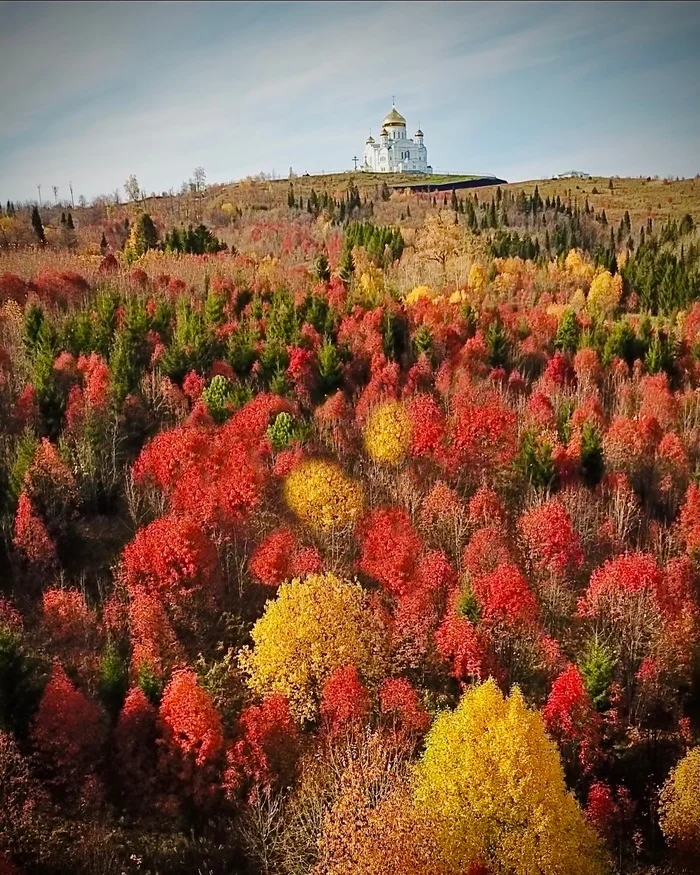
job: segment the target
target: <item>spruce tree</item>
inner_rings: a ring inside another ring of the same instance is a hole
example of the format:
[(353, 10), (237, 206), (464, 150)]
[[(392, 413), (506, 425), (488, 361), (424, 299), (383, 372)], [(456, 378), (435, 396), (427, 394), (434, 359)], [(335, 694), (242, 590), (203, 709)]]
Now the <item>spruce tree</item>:
[(108, 243), (104, 232), (103, 230), (100, 242), (100, 252), (103, 256), (107, 253), (108, 247)]
[(459, 205), (455, 190), (453, 188), (451, 198), (451, 207), (454, 212), (457, 213), (459, 208)]
[(295, 200), (294, 189), (293, 185), (290, 181), (289, 187), (287, 201), (289, 208), (294, 208), (296, 204), (295, 205)]
[(74, 224), (71, 212), (69, 211), (67, 215), (66, 223), (66, 227), (70, 230), (74, 230)]
[(35, 205), (32, 210), (31, 217), (31, 223), (36, 236), (40, 244), (45, 245), (46, 241), (43, 224), (39, 212), (38, 207)]

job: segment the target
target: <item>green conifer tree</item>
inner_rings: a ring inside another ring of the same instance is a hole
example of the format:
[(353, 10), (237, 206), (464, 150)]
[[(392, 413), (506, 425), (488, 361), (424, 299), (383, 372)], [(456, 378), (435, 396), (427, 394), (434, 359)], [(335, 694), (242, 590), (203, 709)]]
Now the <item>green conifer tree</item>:
[(129, 238), (126, 248), (126, 252), (127, 260), (131, 262), (142, 256), (145, 252), (156, 247), (158, 243), (158, 234), (152, 219), (147, 213), (142, 213), (138, 218), (131, 229)]
[(322, 282), (326, 282), (330, 281), (331, 273), (327, 256), (325, 252), (321, 252), (317, 257), (314, 263), (314, 272), (317, 279)]
[(580, 325), (577, 316), (573, 310), (567, 309), (564, 313), (558, 327), (555, 343), (556, 347), (564, 352), (575, 353), (577, 349), (580, 333)]
[(46, 242), (45, 234), (43, 224), (39, 212), (38, 207), (35, 205), (32, 210), (31, 217), (31, 223), (35, 234), (40, 244), (44, 245)]
[(352, 280), (354, 272), (354, 261), (351, 247), (345, 246), (342, 251), (339, 263), (339, 275), (342, 281), (348, 286)]

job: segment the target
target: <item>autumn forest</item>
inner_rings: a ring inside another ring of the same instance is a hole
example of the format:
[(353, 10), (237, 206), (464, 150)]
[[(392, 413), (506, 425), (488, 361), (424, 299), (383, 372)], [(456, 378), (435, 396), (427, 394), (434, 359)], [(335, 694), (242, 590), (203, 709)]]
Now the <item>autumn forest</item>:
[(132, 176), (122, 191), (91, 202), (4, 203), (0, 211), (0, 875), (157, 875), (586, 875), (697, 872), (700, 858), (700, 233), (700, 180), (574, 178), (446, 191), (411, 191), (371, 173), (256, 178), (215, 186), (200, 167), (181, 191), (148, 196)]

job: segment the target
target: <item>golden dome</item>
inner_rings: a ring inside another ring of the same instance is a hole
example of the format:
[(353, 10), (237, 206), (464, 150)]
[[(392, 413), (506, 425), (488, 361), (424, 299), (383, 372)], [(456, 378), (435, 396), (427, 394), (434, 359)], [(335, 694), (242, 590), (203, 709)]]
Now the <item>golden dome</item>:
[(382, 123), (384, 127), (398, 126), (405, 127), (406, 121), (404, 117), (398, 112), (394, 106), (384, 119)]

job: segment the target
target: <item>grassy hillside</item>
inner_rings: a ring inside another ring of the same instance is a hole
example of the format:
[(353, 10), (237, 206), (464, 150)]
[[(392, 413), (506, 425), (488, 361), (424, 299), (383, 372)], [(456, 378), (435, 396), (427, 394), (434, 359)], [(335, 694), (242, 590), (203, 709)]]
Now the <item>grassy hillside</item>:
[[(609, 221), (617, 223), (628, 209), (634, 227), (641, 225), (649, 218), (661, 222), (669, 218), (679, 218), (687, 213), (700, 218), (700, 178), (673, 181), (660, 179), (592, 177), (588, 179), (544, 179), (510, 183), (500, 188), (516, 193), (521, 190), (531, 195), (537, 185), (542, 197), (569, 199), (583, 208), (586, 198), (594, 212), (605, 210)], [(325, 191), (334, 196), (341, 196), (352, 182), (364, 196), (377, 200), (384, 182), (391, 186), (416, 183), (416, 176), (409, 174), (386, 174), (349, 173), (295, 177), (292, 181), (296, 194), (307, 198), (313, 188), (317, 193)], [(273, 207), (285, 204), (290, 180), (249, 180), (211, 187), (206, 191), (204, 207), (229, 202), (238, 205), (256, 203), (261, 206)], [(473, 178), (468, 176), (450, 177), (434, 175), (420, 180), (436, 184)], [(478, 189), (479, 199), (490, 198), (498, 186), (485, 186)]]
[[(522, 190), (531, 195), (537, 185), (542, 197), (568, 196), (582, 208), (587, 197), (590, 206), (597, 212), (605, 210), (609, 220), (619, 221), (625, 210), (629, 211), (633, 226), (640, 225), (648, 219), (663, 221), (669, 218), (678, 218), (688, 213), (696, 217), (700, 216), (700, 177), (675, 181), (666, 179), (590, 177), (586, 179), (544, 179), (513, 183), (503, 187), (516, 192)], [(490, 197), (495, 187), (484, 187), (484, 194)]]

